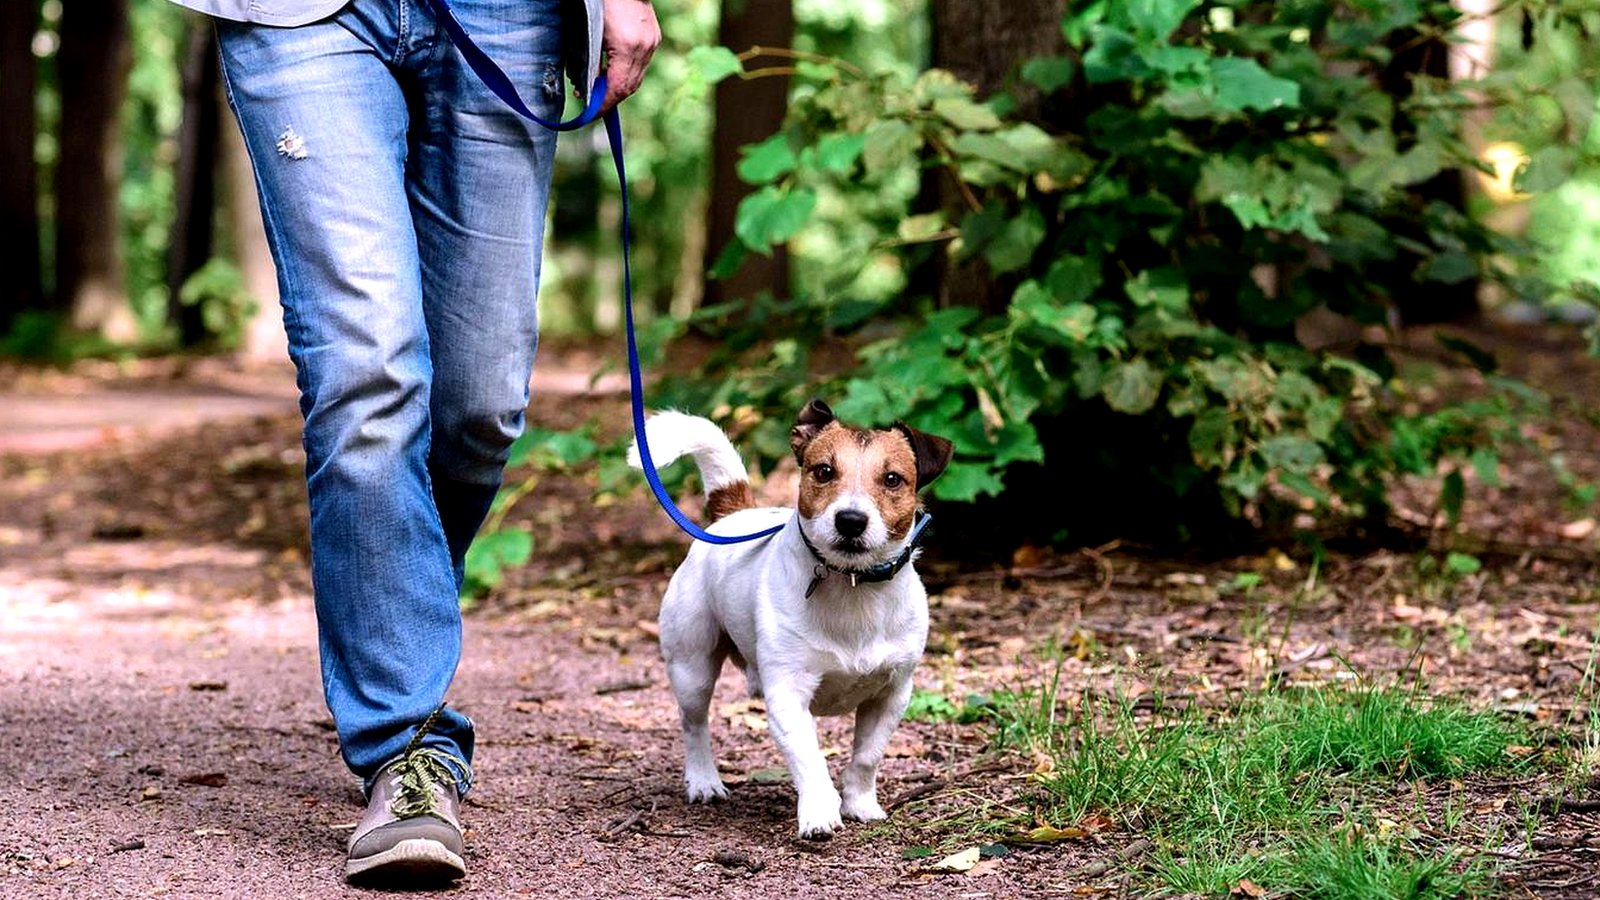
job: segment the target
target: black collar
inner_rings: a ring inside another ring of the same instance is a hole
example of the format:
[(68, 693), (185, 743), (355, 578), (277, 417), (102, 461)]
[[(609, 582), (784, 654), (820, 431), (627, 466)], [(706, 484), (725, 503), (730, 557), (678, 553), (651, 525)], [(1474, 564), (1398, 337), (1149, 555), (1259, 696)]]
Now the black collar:
[(904, 551), (896, 559), (873, 565), (864, 569), (849, 569), (839, 568), (827, 562), (807, 537), (803, 528), (799, 529), (800, 536), (817, 563), (813, 577), (805, 592), (805, 597), (809, 599), (821, 583), (831, 573), (848, 576), (851, 588), (862, 582), (883, 582), (891, 580), (911, 561), (931, 520), (931, 515), (921, 511), (915, 523)]

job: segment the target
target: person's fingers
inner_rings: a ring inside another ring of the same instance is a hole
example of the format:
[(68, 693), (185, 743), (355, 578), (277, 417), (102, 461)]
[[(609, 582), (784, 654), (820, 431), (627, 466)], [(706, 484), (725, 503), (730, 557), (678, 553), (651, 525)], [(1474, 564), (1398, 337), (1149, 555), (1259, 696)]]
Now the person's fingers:
[(613, 0), (605, 4), (603, 46), (607, 54), (606, 69), (608, 88), (602, 109), (608, 110), (636, 91), (641, 83), (651, 58), (662, 38), (655, 12), (649, 3), (638, 0)]

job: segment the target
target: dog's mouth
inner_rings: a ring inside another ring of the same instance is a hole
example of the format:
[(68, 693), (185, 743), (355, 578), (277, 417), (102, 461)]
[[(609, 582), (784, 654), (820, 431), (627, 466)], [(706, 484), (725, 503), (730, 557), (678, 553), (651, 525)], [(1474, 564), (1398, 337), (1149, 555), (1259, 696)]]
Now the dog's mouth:
[(870, 549), (865, 541), (860, 538), (838, 538), (832, 544), (832, 549), (839, 554), (852, 556), (866, 554)]

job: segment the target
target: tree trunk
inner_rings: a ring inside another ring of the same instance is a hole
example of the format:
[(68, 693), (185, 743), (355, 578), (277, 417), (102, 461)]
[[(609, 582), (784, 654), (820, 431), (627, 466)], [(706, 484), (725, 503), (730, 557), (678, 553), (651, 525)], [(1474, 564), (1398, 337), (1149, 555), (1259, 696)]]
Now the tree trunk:
[(34, 158), (36, 123), (34, 104), (37, 62), (30, 47), (37, 27), (39, 8), (37, 0), (8, 0), (0, 5), (0, 120), (7, 124), (0, 132), (0, 272), (6, 273), (0, 280), (0, 333), (6, 330), (18, 312), (38, 308), (42, 302), (37, 169)]
[[(705, 256), (707, 270), (734, 238), (735, 215), (739, 202), (751, 191), (736, 175), (740, 147), (766, 139), (780, 129), (787, 109), (789, 78), (771, 77), (746, 81), (735, 78), (726, 79), (716, 86)], [(719, 43), (739, 53), (752, 46), (790, 47), (795, 30), (791, 0), (723, 0), (719, 23)], [(733, 275), (706, 284), (705, 300), (709, 303), (750, 297), (765, 290), (780, 298), (789, 294), (789, 261), (784, 247), (776, 247), (769, 256), (751, 254)]]
[[(1420, 260), (1415, 254), (1401, 250), (1392, 262), (1382, 267), (1386, 282), (1395, 286), (1400, 321), (1405, 326), (1459, 321), (1475, 316), (1479, 310), (1478, 293), (1480, 282), (1474, 278), (1454, 283), (1415, 283), (1413, 274)], [(1445, 41), (1437, 37), (1424, 38), (1418, 31), (1405, 30), (1393, 33), (1387, 42), (1394, 53), (1390, 63), (1379, 76), (1380, 85), (1395, 99), (1394, 127), (1398, 135), (1400, 149), (1404, 150), (1413, 130), (1412, 122), (1401, 110), (1403, 101), (1414, 93), (1413, 79), (1419, 75), (1444, 79), (1450, 76), (1450, 51)], [(1435, 201), (1465, 212), (1467, 184), (1463, 173), (1456, 169), (1446, 169), (1432, 178), (1410, 189), (1409, 200), (1419, 211)], [(1427, 235), (1419, 234), (1403, 235), (1427, 243)]]
[(65, 0), (61, 21), (58, 78), (61, 106), (60, 153), (56, 175), (57, 231), (57, 303), (71, 310), (74, 327), (99, 332), (112, 340), (127, 341), (137, 337), (136, 326), (127, 299), (119, 241), (118, 193), (121, 167), (119, 125), (130, 62), (128, 0)]
[(167, 265), (168, 306), (170, 319), (178, 325), (180, 346), (191, 347), (203, 342), (207, 336), (200, 306), (181, 303), (181, 286), (213, 256), (220, 102), (220, 86), (210, 20), (194, 16), (186, 31), (182, 73), (183, 113), (178, 137), (178, 155), (175, 171), (175, 211), (169, 234)]
[[(932, 0), (929, 7), (932, 24), (932, 66), (949, 71), (977, 88), (978, 98), (985, 98), (1007, 87), (1014, 69), (1029, 58), (1067, 52), (1060, 26), (1066, 9), (1066, 0), (1014, 0), (1002, 3), (974, 2), (970, 0)], [(940, 306), (975, 306), (991, 314), (1005, 309), (1015, 285), (1008, 280), (995, 278), (981, 259), (955, 260), (947, 253), (934, 253), (929, 271), (913, 277), (915, 283), (933, 284)], [(922, 192), (922, 203), (944, 209), (953, 224), (970, 211), (949, 172), (930, 170)], [(1013, 87), (1023, 118), (1039, 118), (1041, 101), (1037, 91), (1022, 85)]]

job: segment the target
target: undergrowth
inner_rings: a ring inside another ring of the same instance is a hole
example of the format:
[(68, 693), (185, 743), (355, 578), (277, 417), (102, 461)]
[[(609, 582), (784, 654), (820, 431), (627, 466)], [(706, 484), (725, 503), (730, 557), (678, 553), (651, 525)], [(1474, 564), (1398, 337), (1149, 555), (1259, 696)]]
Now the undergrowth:
[(1495, 893), (1494, 871), (1473, 850), (1473, 842), (1487, 840), (1482, 832), (1465, 833), (1461, 816), (1405, 824), (1428, 815), (1419, 806), (1410, 817), (1400, 809), (1432, 779), (1448, 780), (1527, 765), (1513, 748), (1527, 741), (1522, 726), (1406, 686), (1360, 683), (1237, 695), (1223, 708), (1156, 708), (1153, 712), (1122, 700), (1087, 699), (1062, 713), (1053, 682), (1042, 688), (975, 698), (954, 715), (990, 724), (995, 744), (1029, 751), (1041, 762), (1033, 818), (1062, 827), (1085, 822), (1148, 838), (1154, 845), (1133, 874), (1133, 885), (1154, 894), (1246, 895), (1329, 900), (1478, 897)]

